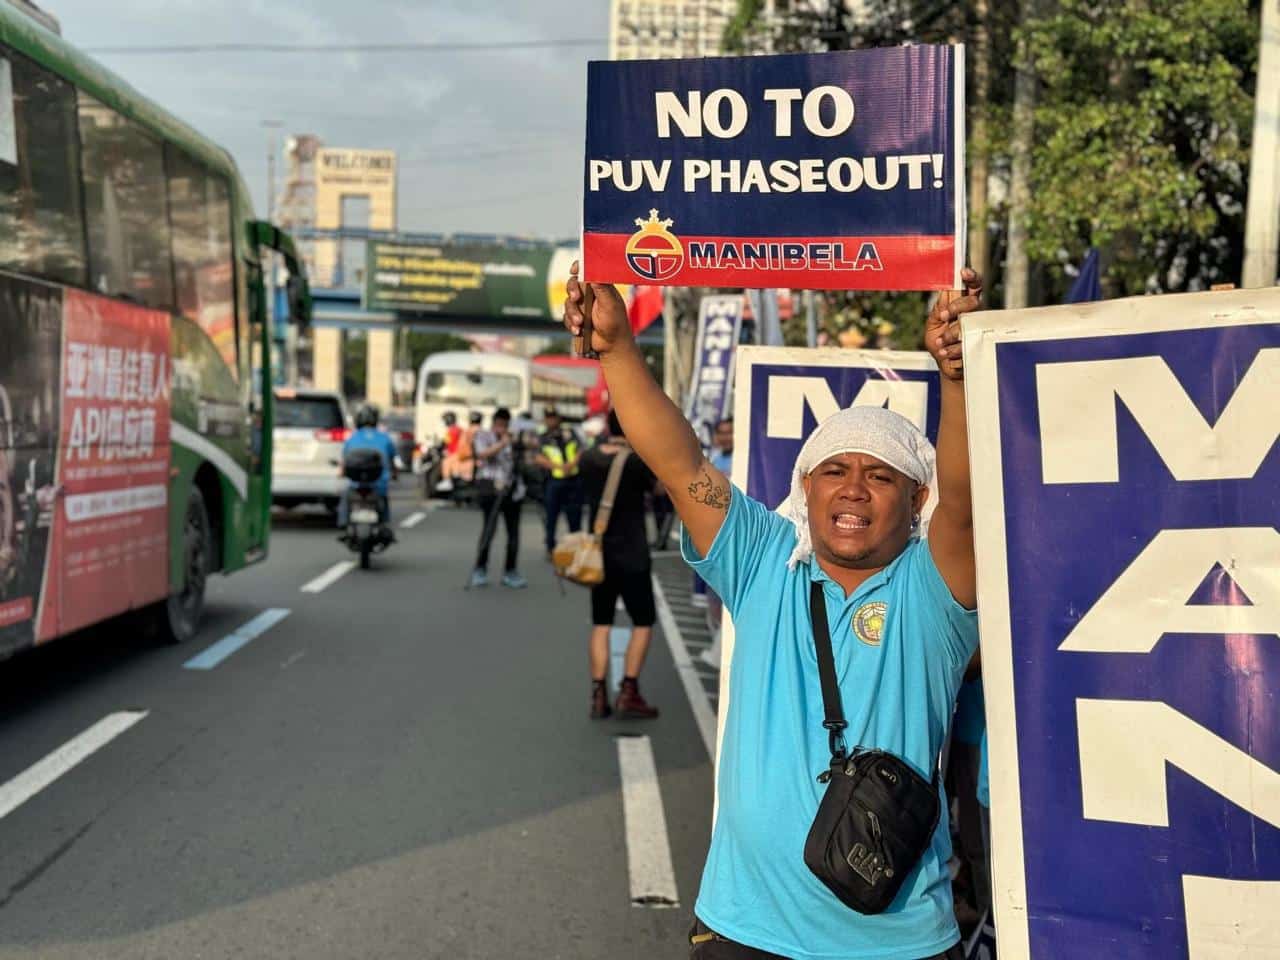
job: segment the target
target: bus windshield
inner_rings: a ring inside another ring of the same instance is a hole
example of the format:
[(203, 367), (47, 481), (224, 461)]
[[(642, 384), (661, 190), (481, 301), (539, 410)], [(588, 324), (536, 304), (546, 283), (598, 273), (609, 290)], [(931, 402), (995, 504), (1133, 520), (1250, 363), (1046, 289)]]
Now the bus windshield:
[(437, 371), (428, 372), (424, 388), (423, 400), (427, 402), (453, 404), (471, 407), (490, 406), (519, 407), (521, 400), (521, 379), (514, 375), (483, 372)]

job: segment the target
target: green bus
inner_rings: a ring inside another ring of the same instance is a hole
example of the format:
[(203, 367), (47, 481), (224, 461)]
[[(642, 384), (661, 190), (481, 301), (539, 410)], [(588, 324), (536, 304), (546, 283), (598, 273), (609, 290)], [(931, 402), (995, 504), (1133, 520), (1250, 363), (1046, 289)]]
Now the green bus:
[(7, 0), (0, 0), (0, 658), (131, 610), (166, 640), (181, 641), (196, 633), (210, 574), (231, 572), (266, 557), (269, 536), (272, 406), (271, 340), (264, 289), (264, 258), (284, 258), (292, 320), (307, 323), (310, 303), (304, 274), (290, 238), (254, 217), (246, 187), (229, 155), (63, 40), (56, 31)]

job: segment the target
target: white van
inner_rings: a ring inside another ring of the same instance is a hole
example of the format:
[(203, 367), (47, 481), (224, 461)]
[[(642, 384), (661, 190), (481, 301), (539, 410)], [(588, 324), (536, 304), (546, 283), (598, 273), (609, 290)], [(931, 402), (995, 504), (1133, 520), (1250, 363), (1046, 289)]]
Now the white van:
[(579, 421), (586, 416), (586, 388), (561, 377), (555, 372), (536, 367), (529, 359), (502, 354), (457, 351), (436, 353), (426, 358), (419, 372), (415, 408), (415, 469), (420, 462), (422, 452), (439, 443), (444, 435), (443, 416), (452, 411), (460, 426), (466, 427), (471, 413), (481, 413), (486, 429), (497, 408), (506, 407), (515, 418), (527, 413), (537, 422), (541, 422), (545, 406), (554, 404), (567, 421)]

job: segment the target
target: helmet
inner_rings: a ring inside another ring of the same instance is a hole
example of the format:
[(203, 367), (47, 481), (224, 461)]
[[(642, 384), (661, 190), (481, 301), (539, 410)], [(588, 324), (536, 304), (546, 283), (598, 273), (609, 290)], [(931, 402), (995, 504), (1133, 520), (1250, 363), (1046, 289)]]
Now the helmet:
[(472, 411), (469, 415), (469, 424), (478, 425), (483, 422), (483, 415), (478, 411)]
[(376, 427), (379, 419), (379, 412), (376, 406), (369, 404), (364, 404), (358, 410), (355, 419), (356, 427)]

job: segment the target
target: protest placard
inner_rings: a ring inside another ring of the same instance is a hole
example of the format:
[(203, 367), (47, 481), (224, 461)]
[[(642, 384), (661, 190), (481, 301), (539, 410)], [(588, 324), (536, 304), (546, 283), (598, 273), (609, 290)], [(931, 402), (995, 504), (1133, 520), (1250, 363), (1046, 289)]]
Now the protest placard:
[(1055, 960), (1066, 957), (1280, 957), (1280, 594), (1280, 290), (1154, 297), (973, 315), (963, 322), (984, 678), (988, 721), (997, 938), (1001, 960)]
[[(789, 496), (792, 469), (805, 439), (820, 422), (840, 410), (855, 405), (883, 406), (903, 415), (936, 442), (941, 406), (940, 379), (934, 359), (927, 353), (914, 351), (818, 349), (741, 346), (735, 378), (733, 485), (772, 509), (778, 509)], [(721, 733), (731, 694), (729, 669), (734, 643), (734, 627), (727, 614), (723, 626), (718, 717)], [(937, 498), (932, 495), (924, 513), (930, 513)]]
[(729, 416), (732, 408), (734, 363), (744, 315), (744, 298), (740, 295), (709, 295), (702, 298), (700, 303), (698, 332), (694, 353), (694, 365), (685, 413), (704, 447), (710, 447), (716, 425), (721, 420)]
[(594, 63), (589, 64), (582, 251), (584, 278), (594, 281), (757, 288), (778, 286), (823, 289), (940, 289), (958, 287), (964, 252), (964, 90), (962, 46), (922, 46), (775, 56)]

